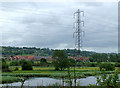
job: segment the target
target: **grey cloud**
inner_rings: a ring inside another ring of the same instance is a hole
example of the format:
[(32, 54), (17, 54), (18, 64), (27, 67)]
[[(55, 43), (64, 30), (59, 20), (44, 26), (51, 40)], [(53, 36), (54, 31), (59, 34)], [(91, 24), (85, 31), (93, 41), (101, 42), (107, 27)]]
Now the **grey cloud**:
[[(73, 3), (67, 4), (59, 3), (50, 3), (52, 4), (46, 3), (33, 3), (35, 4), (29, 3), (19, 3), (19, 5), (17, 4), (15, 5), (14, 3), (14, 7), (23, 8), (25, 9), (29, 7), (30, 7), (31, 10), (32, 8), (31, 13), (32, 14), (28, 14), (23, 11), (25, 13), (19, 19), (13, 15), (13, 18), (16, 19), (17, 23), (16, 24), (18, 25), (12, 24), (13, 25), (12, 29), (10, 24), (8, 27), (5, 27), (3, 32), (10, 32), (8, 33), (3, 33), (3, 45), (22, 46), (35, 46), (40, 47), (59, 48), (73, 48), (74, 46), (74, 39), (72, 38), (74, 30), (73, 27), (73, 22), (75, 21), (73, 18), (73, 14), (77, 9), (78, 7), (83, 9), (84, 11), (85, 9), (85, 16), (83, 19), (85, 22), (85, 27), (82, 29), (85, 30), (85, 31), (86, 36), (84, 38), (83, 46), (89, 49), (91, 48), (97, 51), (102, 49), (105, 50), (104, 48), (109, 47), (111, 47), (111, 50), (113, 50), (112, 47), (116, 47), (117, 45), (117, 28), (116, 19), (117, 21), (116, 15), (117, 11), (115, 10), (114, 9), (116, 9), (116, 6), (113, 6), (113, 8), (111, 3), (110, 6), (106, 6), (105, 3)], [(33, 12), (38, 10), (36, 9), (43, 10), (45, 9), (45, 12), (40, 12), (40, 14), (36, 14), (32, 13)], [(112, 10), (110, 9), (113, 9), (113, 12), (112, 14), (108, 13)], [(13, 5), (8, 3), (7, 5), (9, 6)], [(4, 11), (4, 13), (9, 13), (9, 10), (8, 12)], [(18, 13), (13, 11), (14, 15), (15, 14)], [(6, 30), (8, 29), (13, 33), (9, 33), (11, 32)], [(4, 26), (7, 26), (7, 24), (4, 24)], [(48, 8), (48, 11), (46, 11), (47, 10)]]

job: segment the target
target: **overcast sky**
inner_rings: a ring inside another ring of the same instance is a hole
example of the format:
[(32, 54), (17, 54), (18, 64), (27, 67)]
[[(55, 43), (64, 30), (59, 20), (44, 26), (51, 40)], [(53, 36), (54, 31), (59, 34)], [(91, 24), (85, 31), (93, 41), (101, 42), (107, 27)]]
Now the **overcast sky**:
[(2, 3), (1, 12), (2, 12), (2, 16), (0, 16), (0, 22), (2, 25), (0, 26), (2, 30), (2, 45), (7, 46), (33, 46), (43, 48), (57, 48), (61, 49), (66, 48), (74, 48), (75, 39), (73, 37), (73, 33), (76, 29), (73, 29), (73, 22), (74, 24), (75, 20), (73, 17), (73, 13), (77, 11), (77, 9), (79, 9), (85, 12), (85, 16), (81, 19), (85, 21), (85, 26), (81, 29), (85, 31), (85, 36), (83, 39), (83, 50), (86, 50), (100, 52), (117, 52), (118, 50), (118, 41), (117, 43), (118, 35), (117, 21), (118, 17), (117, 16), (118, 10), (117, 1), (116, 3), (110, 2), (112, 3), (106, 2), (68, 2), (39, 2), (30, 3), (26, 2), (21, 3), (19, 2), (14, 3), (12, 2), (9, 3), (5, 2), (7, 3)]

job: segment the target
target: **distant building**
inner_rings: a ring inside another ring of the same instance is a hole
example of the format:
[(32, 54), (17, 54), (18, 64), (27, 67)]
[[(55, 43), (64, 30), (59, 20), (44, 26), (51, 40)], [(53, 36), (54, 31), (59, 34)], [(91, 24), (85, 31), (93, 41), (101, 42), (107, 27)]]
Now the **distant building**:
[[(21, 56), (17, 55), (12, 57), (9, 56), (8, 55), (7, 60), (22, 60), (22, 59), (26, 60), (30, 60), (39, 61), (43, 58), (47, 60), (47, 61), (51, 61), (55, 60), (51, 57), (53, 56), (32, 56), (34, 55), (30, 56)], [(69, 57), (67, 58), (72, 58), (78, 61), (80, 61), (84, 62), (89, 61), (89, 57), (85, 57), (81, 56), (80, 58), (76, 57), (67, 56)]]
[(81, 56), (80, 58), (76, 57), (70, 57), (78, 61), (80, 61), (84, 62), (89, 61), (89, 57), (85, 57)]
[(12, 60), (23, 60), (21, 59), (28, 60), (34, 60), (34, 56), (20, 56), (16, 55), (18, 56), (14, 56), (13, 55)]

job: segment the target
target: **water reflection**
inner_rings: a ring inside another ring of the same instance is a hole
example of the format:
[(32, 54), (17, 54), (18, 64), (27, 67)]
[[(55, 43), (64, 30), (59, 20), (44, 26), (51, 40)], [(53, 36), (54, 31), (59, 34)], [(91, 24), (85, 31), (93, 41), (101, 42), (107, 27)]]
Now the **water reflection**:
[[(50, 86), (55, 85), (53, 84), (64, 86), (62, 85), (67, 86), (68, 86), (68, 83), (65, 82), (64, 84), (62, 79), (58, 79), (46, 77), (38, 77), (36, 78), (31, 78), (25, 81), (24, 86)], [(96, 77), (92, 76), (89, 76), (89, 77), (78, 79), (77, 80), (77, 84), (81, 86), (89, 86), (90, 84), (95, 85), (96, 85)], [(6, 85), (11, 86), (21, 86), (21, 82), (13, 82), (15, 83), (3, 84), (1, 85), (4, 86), (8, 86)], [(74, 87), (74, 79), (72, 84), (73, 84)], [(119, 80), (120, 78), (120, 73), (119, 75)]]

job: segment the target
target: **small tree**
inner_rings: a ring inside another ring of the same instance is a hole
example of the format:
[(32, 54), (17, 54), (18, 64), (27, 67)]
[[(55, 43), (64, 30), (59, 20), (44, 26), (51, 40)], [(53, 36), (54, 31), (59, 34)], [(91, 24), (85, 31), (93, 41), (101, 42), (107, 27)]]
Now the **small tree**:
[(94, 62), (94, 60), (91, 56), (89, 59), (90, 62)]
[(27, 61), (23, 61), (22, 66), (22, 70), (32, 70), (33, 68), (32, 69), (32, 64), (31, 63)]
[(60, 70), (58, 69), (63, 70), (66, 68), (67, 68), (68, 64), (68, 62), (67, 64), (68, 60), (67, 55), (64, 50), (55, 50), (53, 53), (52, 59), (53, 58), (54, 59), (53, 63), (56, 70)]
[(47, 63), (47, 60), (45, 58), (41, 58), (40, 62), (43, 63)]
[(7, 72), (10, 71), (9, 68), (8, 64), (6, 63), (5, 59), (2, 59), (2, 70), (3, 72)]
[(41, 58), (40, 62), (40, 66), (44, 66), (44, 67), (48, 66), (47, 60), (45, 58)]
[(2, 58), (2, 63), (6, 63), (5, 59)]
[(70, 57), (69, 62), (70, 66), (74, 66), (76, 62), (75, 59), (71, 58)]
[(118, 58), (117, 62), (119, 62), (120, 64), (120, 58)]
[(21, 65), (26, 61), (23, 59), (19, 61), (20, 66)]
[(9, 71), (9, 69), (8, 66), (9, 68), (8, 63), (7, 65), (4, 61), (2, 64), (2, 71), (5, 72)]
[(12, 61), (10, 64), (10, 66), (19, 66), (19, 62), (17, 61)]

